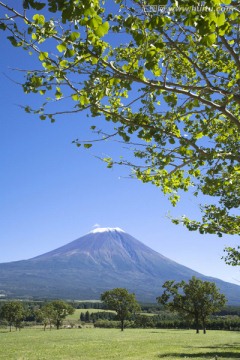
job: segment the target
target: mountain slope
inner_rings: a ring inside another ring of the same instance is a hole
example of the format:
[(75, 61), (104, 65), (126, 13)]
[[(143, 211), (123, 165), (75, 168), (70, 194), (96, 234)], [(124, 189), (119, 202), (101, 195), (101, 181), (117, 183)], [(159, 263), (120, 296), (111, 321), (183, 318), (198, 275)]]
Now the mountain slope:
[(155, 301), (156, 297), (160, 295), (163, 282), (167, 280), (187, 280), (193, 276), (210, 281), (214, 281), (221, 290), (227, 295), (230, 304), (239, 302), (240, 292), (240, 287), (217, 279), (209, 278), (171, 260), (151, 249), (119, 228), (99, 228), (80, 238), (52, 251), (28, 260), (0, 264), (0, 290), (10, 296), (55, 298), (57, 297), (71, 299), (98, 299), (103, 291), (116, 287), (125, 287), (136, 294), (137, 298), (142, 301)]

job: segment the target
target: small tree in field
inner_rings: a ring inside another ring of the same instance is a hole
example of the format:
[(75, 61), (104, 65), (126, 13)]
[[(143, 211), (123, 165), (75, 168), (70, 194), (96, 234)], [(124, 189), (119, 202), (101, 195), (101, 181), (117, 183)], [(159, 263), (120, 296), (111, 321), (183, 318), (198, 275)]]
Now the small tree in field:
[(164, 283), (163, 288), (165, 289), (162, 296), (158, 297), (157, 301), (165, 306), (172, 311), (176, 311), (183, 316), (192, 321), (194, 321), (196, 328), (196, 333), (199, 333), (199, 328), (201, 324), (205, 335), (206, 331), (206, 324), (209, 316), (223, 307), (226, 302), (226, 297), (222, 294), (220, 294), (214, 283), (203, 281), (194, 277), (187, 283), (184, 281), (177, 283), (174, 281), (168, 281)]
[(108, 309), (116, 311), (117, 315), (117, 318), (120, 320), (121, 324), (121, 331), (125, 330), (124, 329), (124, 322), (133, 312), (140, 311), (141, 308), (135, 298), (135, 294), (130, 294), (126, 289), (122, 288), (115, 288), (115, 289), (104, 292), (101, 296), (101, 300), (105, 303), (108, 308)]
[(17, 301), (13, 301), (5, 303), (3, 306), (2, 306), (0, 314), (0, 318), (1, 318), (5, 319), (8, 323), (10, 327), (10, 331), (11, 331), (13, 324), (16, 328), (20, 328), (20, 326), (24, 316), (24, 308), (22, 303)]
[(60, 328), (62, 324), (64, 319), (69, 315), (73, 314), (75, 310), (72, 306), (61, 300), (55, 300), (50, 303), (52, 307), (53, 311), (52, 312), (52, 319), (54, 324), (57, 328), (58, 329)]
[(89, 311), (86, 311), (85, 316), (85, 320), (86, 322), (90, 322), (90, 315)]
[(54, 324), (57, 328), (58, 329), (60, 328), (62, 324), (64, 319), (69, 315), (74, 313), (75, 309), (72, 306), (65, 302), (61, 300), (55, 300), (51, 302), (50, 302), (43, 306), (41, 310), (40, 311), (40, 316), (44, 324), (44, 331), (46, 327), (49, 322), (50, 328), (51, 330), (51, 325)]
[(44, 327), (44, 332), (46, 329), (47, 325), (49, 325), (51, 331), (53, 320), (52, 321), (53, 313), (53, 308), (51, 304), (52, 303), (46, 303), (42, 308), (37, 310), (36, 313), (36, 318), (43, 323)]

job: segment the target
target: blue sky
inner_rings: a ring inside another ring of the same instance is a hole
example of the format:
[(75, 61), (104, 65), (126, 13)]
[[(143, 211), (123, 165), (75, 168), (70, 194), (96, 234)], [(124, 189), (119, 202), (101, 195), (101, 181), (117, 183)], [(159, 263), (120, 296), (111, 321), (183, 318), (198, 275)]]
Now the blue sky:
[(0, 127), (0, 205), (0, 263), (31, 258), (61, 246), (91, 231), (96, 224), (102, 227), (119, 227), (160, 253), (178, 262), (204, 274), (239, 284), (240, 278), (239, 269), (225, 265), (221, 259), (224, 246), (238, 245), (238, 238), (227, 236), (220, 238), (214, 235), (208, 236), (188, 231), (181, 226), (174, 225), (165, 217), (169, 211), (174, 215), (179, 216), (185, 214), (193, 215), (198, 213), (197, 206), (198, 200), (189, 193), (184, 195), (180, 204), (173, 209), (160, 190), (149, 184), (143, 184), (136, 180), (126, 178), (127, 171), (123, 168), (109, 169), (93, 155), (109, 155), (122, 153), (114, 143), (99, 144), (90, 150), (79, 149), (71, 143), (75, 138), (89, 139), (88, 122), (83, 112), (77, 116), (66, 116), (59, 118), (55, 124), (51, 124), (47, 121), (40, 121), (37, 116), (27, 114), (17, 105), (40, 104), (38, 96), (25, 95), (20, 86), (9, 79), (20, 80), (21, 74), (9, 68), (25, 69), (34, 67), (33, 59), (20, 49), (13, 48), (4, 37), (4, 33), (0, 33), (1, 56), (0, 61), (0, 104), (1, 108)]

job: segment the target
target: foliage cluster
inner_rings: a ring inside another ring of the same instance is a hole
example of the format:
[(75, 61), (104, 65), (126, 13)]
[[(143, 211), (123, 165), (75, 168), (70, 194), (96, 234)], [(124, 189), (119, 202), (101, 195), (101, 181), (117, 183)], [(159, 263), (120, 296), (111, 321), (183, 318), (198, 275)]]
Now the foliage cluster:
[(71, 305), (67, 303), (62, 300), (55, 300), (48, 303), (47, 303), (41, 308), (37, 310), (36, 315), (39, 321), (41, 321), (44, 325), (44, 329), (45, 331), (47, 325), (49, 325), (51, 330), (52, 325), (55, 325), (58, 330), (62, 325), (63, 321), (67, 316), (72, 314), (74, 313), (74, 309)]
[(10, 328), (10, 332), (12, 330), (12, 326), (15, 326), (16, 330), (21, 328), (23, 319), (26, 315), (26, 312), (22, 303), (18, 301), (10, 301), (12, 302), (8, 302), (4, 303), (0, 310), (0, 319), (2, 319), (6, 321)]
[(133, 314), (140, 311), (141, 309), (135, 297), (135, 294), (131, 294), (126, 290), (128, 289), (120, 288), (116, 288), (105, 292), (101, 295), (101, 299), (107, 307), (108, 309), (116, 311), (116, 316), (119, 321), (120, 319), (121, 327), (122, 332), (124, 328), (124, 322)]
[[(109, 168), (116, 164), (130, 166), (132, 176), (161, 188), (164, 194), (168, 194), (172, 205), (176, 204), (182, 191), (192, 190), (194, 196), (203, 195), (202, 219), (190, 219), (185, 216), (172, 222), (184, 224), (189, 230), (198, 230), (202, 233), (226, 234), (240, 234), (240, 219), (236, 211), (240, 203), (239, 132), (239, 105), (240, 65), (238, 53), (239, 49), (239, 12), (236, 1), (226, 0), (205, 0), (206, 10), (196, 11), (196, 3), (191, 0), (167, 1), (172, 10), (160, 13), (152, 10), (162, 4), (166, 6), (166, 1), (150, 0), (146, 3), (139, 0), (114, 0), (112, 6), (99, 0), (76, 1), (24, 0), (23, 6), (10, 7), (7, 3), (0, 2), (0, 9), (7, 13), (0, 18), (0, 29), (4, 31), (13, 46), (22, 48), (35, 57), (38, 65), (27, 71), (23, 85), (24, 93), (35, 93), (44, 98), (42, 106), (38, 110), (26, 105), (25, 111), (39, 114), (41, 120), (49, 119), (52, 123), (59, 114), (78, 114), (83, 111), (92, 119), (91, 128), (96, 138), (89, 142), (73, 141), (78, 146), (91, 147), (95, 141), (114, 139), (128, 145), (130, 156), (125, 159), (103, 158)], [(112, 124), (112, 130), (107, 133), (97, 127), (99, 117)], [(55, 102), (62, 103), (62, 112), (50, 108)], [(73, 103), (69, 110), (69, 98)], [(179, 7), (188, 11), (178, 11)]]
[(226, 304), (226, 297), (219, 292), (215, 284), (207, 281), (203, 281), (192, 276), (188, 283), (183, 281), (178, 283), (174, 281), (166, 281), (163, 286), (164, 290), (163, 294), (157, 298), (158, 302), (166, 306), (170, 311), (176, 311), (191, 324), (193, 320), (198, 334), (199, 328), (201, 325), (205, 334), (206, 332), (206, 326), (209, 316), (213, 313), (221, 309)]

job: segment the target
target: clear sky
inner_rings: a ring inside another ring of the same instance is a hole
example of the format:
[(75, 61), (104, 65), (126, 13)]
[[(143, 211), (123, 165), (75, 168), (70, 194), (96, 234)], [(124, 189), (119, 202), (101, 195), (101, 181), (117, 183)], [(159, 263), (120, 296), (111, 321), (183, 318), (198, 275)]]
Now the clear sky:
[(107, 227), (119, 227), (158, 252), (180, 263), (204, 274), (240, 284), (240, 273), (238, 268), (227, 266), (222, 259), (224, 246), (237, 246), (239, 237), (227, 236), (219, 238), (215, 235), (201, 235), (196, 232), (189, 232), (181, 226), (173, 225), (166, 216), (168, 212), (175, 216), (197, 214), (198, 199), (194, 198), (191, 193), (185, 194), (180, 204), (173, 209), (160, 190), (149, 184), (143, 184), (138, 181), (126, 178), (126, 169), (122, 168), (107, 169), (107, 167), (93, 155), (111, 155), (119, 152), (114, 143), (100, 144), (90, 150), (79, 149), (71, 143), (75, 138), (89, 139), (87, 120), (83, 112), (77, 116), (62, 116), (54, 125), (46, 121), (40, 121), (37, 116), (27, 114), (18, 105), (40, 104), (38, 96), (25, 95), (20, 86), (9, 78), (19, 82), (21, 74), (10, 68), (26, 69), (35, 67), (32, 58), (20, 49), (14, 48), (4, 39), (4, 33), (0, 31), (0, 45), (1, 49), (0, 64), (0, 105), (1, 109), (0, 128), (0, 262), (7, 262), (31, 258), (61, 246), (86, 234), (96, 226)]

